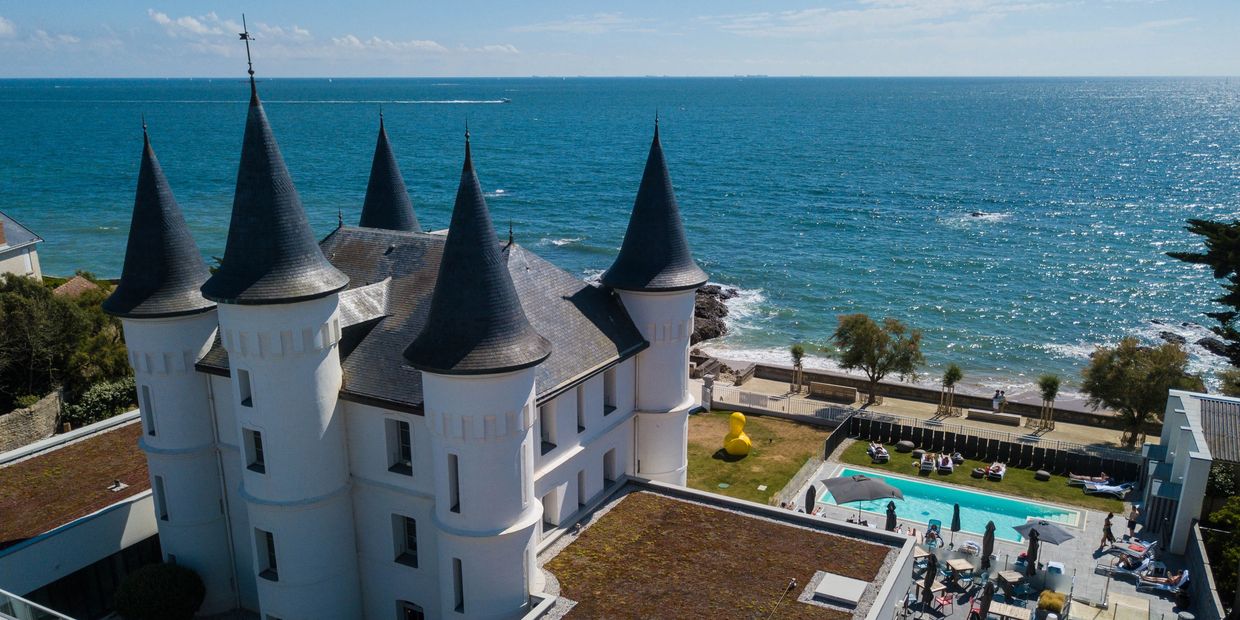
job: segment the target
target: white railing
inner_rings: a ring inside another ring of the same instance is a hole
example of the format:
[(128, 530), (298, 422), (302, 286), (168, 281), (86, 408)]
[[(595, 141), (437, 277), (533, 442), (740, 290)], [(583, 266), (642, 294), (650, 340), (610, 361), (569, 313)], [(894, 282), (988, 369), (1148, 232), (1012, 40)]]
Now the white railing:
[(74, 620), (74, 619), (0, 589), (0, 619), (7, 620)]

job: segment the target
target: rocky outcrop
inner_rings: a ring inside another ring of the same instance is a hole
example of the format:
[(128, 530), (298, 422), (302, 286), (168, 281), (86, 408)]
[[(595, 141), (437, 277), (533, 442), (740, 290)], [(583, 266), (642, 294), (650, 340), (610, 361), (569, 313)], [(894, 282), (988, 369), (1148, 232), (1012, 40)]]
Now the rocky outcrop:
[(691, 336), (691, 344), (696, 344), (702, 341), (720, 337), (727, 333), (727, 328), (724, 320), (728, 314), (728, 308), (724, 302), (739, 295), (735, 288), (724, 288), (718, 285), (705, 285), (696, 290), (694, 330)]
[(1187, 340), (1184, 336), (1168, 331), (1159, 331), (1159, 337), (1165, 341), (1171, 343), (1182, 345), (1186, 344)]
[(1205, 337), (1196, 341), (1196, 344), (1216, 355), (1224, 357), (1228, 357), (1229, 348), (1227, 344), (1217, 338), (1211, 337)]

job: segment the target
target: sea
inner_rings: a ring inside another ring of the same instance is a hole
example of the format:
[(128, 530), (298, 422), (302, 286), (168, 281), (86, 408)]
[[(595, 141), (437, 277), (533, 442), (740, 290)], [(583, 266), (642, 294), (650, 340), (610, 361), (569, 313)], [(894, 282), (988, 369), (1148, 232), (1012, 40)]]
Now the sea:
[[(1183, 229), (1188, 218), (1240, 218), (1240, 78), (978, 79), (652, 78), (400, 79), (260, 79), (259, 92), (310, 220), (319, 236), (359, 217), (381, 112), (419, 217), (425, 228), (446, 228), (459, 178), (466, 125), (471, 133), (474, 158), (497, 229), (581, 278), (597, 278), (618, 252), (649, 146), (656, 115), (690, 244), (712, 281), (733, 289), (727, 336), (703, 347), (729, 359), (788, 363), (790, 344), (805, 343), (810, 366), (833, 367), (829, 342), (839, 314), (858, 312), (897, 318), (922, 331), (927, 365), (918, 380), (932, 385), (949, 362), (964, 368), (966, 389), (1028, 393), (1039, 374), (1058, 373), (1070, 396), (1093, 349), (1132, 334), (1152, 344), (1166, 331), (1187, 338), (1193, 370), (1210, 378), (1225, 362), (1193, 343), (1206, 336), (1220, 288), (1208, 269), (1169, 259), (1165, 251), (1198, 249), (1201, 242)], [(43, 236), (39, 254), (45, 273), (65, 275), (83, 269), (108, 278), (120, 275), (146, 120), (158, 156), (205, 258), (223, 255), (249, 90), (243, 75), (237, 79), (84, 79), (0, 80), (0, 209)]]

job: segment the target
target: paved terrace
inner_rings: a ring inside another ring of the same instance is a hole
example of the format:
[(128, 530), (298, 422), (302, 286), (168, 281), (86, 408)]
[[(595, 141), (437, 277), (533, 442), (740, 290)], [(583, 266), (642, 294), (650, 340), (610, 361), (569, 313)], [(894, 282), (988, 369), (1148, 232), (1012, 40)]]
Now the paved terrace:
[[(1116, 557), (1097, 552), (1105, 513), (1078, 507), (1065, 507), (1082, 513), (1078, 527), (1067, 528), (1078, 536), (1062, 545), (1043, 544), (1040, 549), (1040, 562), (1054, 561), (1064, 563), (1067, 579), (1078, 613), (1090, 612), (1089, 618), (1109, 618), (1104, 610), (1089, 608), (1083, 601), (1117, 600), (1115, 595), (1133, 597), (1149, 602), (1150, 618), (1176, 618), (1179, 610), (1172, 595), (1136, 591), (1134, 579), (1124, 577), (1108, 579), (1105, 575), (1095, 574), (1095, 566), (1101, 562), (1112, 563)], [(965, 588), (953, 587), (949, 589), (955, 606), (919, 614), (927, 618), (950, 618), (963, 620), (967, 618), (972, 597), (980, 594), (981, 583)], [(997, 557), (996, 570), (1006, 570), (1027, 547), (1027, 543), (1015, 543), (996, 538), (995, 551)], [(792, 497), (804, 498), (809, 484), (814, 482), (820, 496), (823, 488), (817, 481), (834, 476), (841, 463), (832, 456)], [(814, 506), (824, 518), (842, 520), (856, 517), (857, 509), (818, 502)], [(926, 528), (925, 521), (901, 518), (897, 521), (906, 530), (916, 528), (919, 538)], [(961, 531), (955, 535), (956, 547), (969, 540), (982, 541), (982, 534)], [(1171, 570), (1181, 569), (1180, 557), (1157, 556)], [(1122, 516), (1115, 516), (1113, 532), (1122, 537), (1127, 534)], [(882, 527), (885, 515), (862, 513), (869, 523)], [(1036, 593), (1024, 603), (1024, 609), (1036, 610)], [(949, 514), (933, 515), (947, 525), (952, 520)], [(940, 560), (944, 561), (960, 554), (940, 553)], [(972, 561), (975, 567), (980, 565), (980, 559), (973, 556)], [(951, 532), (945, 532), (946, 539), (951, 540)], [(922, 608), (916, 605), (913, 610), (918, 611)], [(1017, 500), (1027, 499), (1013, 496)]]
[[(924, 402), (884, 397), (882, 403), (869, 406), (866, 410), (926, 420), (938, 419), (947, 425), (959, 425), (969, 428), (1019, 435), (1028, 433), (1031, 429), (966, 419), (962, 417), (936, 418), (937, 403)], [(1061, 422), (1056, 422), (1054, 430), (1039, 432), (1038, 436), (1045, 440), (1055, 440), (1090, 445), (1120, 447), (1121, 431)], [(745, 382), (743, 386), (736, 389), (779, 397), (798, 396), (790, 391), (790, 385), (785, 382), (762, 379), (754, 377)], [(1156, 443), (1160, 440), (1156, 434), (1146, 437), (1147, 442)], [(825, 404), (834, 404), (827, 401), (821, 401)], [(807, 396), (802, 392), (801, 398)]]

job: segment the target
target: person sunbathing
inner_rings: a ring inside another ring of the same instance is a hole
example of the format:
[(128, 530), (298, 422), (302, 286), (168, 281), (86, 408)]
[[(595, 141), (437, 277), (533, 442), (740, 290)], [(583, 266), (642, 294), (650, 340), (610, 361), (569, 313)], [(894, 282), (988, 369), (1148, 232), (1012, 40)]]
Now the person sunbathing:
[(1006, 466), (1002, 463), (995, 461), (989, 468), (989, 472), (997, 472), (1003, 470)]
[(1165, 577), (1161, 577), (1147, 576), (1141, 578), (1143, 582), (1163, 584), (1169, 587), (1181, 586), (1188, 571), (1171, 572)]
[(1074, 480), (1086, 482), (1103, 483), (1109, 482), (1110, 478), (1106, 472), (1102, 472), (1097, 476), (1076, 475), (1070, 472), (1069, 475), (1070, 480)]

